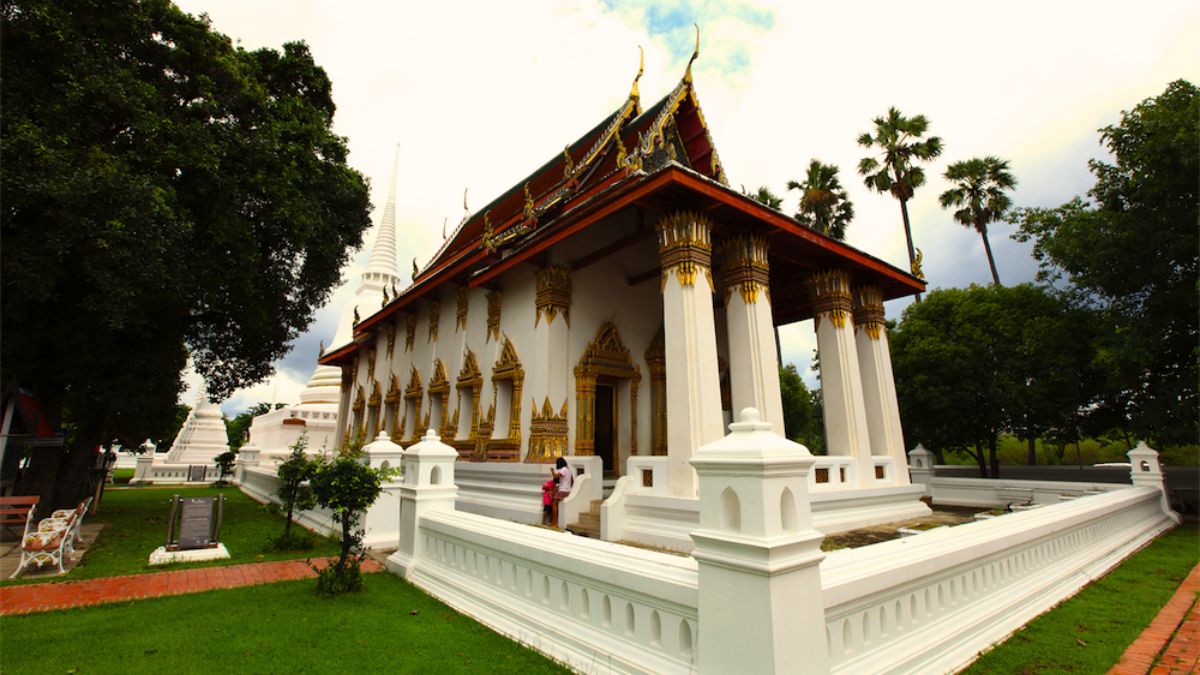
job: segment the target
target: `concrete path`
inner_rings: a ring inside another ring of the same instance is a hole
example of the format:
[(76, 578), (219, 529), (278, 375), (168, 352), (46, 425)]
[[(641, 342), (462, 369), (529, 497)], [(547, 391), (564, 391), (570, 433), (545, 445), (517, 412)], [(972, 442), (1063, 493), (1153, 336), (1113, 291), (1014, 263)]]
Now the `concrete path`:
[[(24, 614), (106, 603), (190, 593), (314, 577), (315, 573), (303, 559), (273, 562), (254, 563), (102, 578), (84, 581), (0, 587), (0, 615)], [(365, 573), (381, 572), (383, 568), (377, 561), (368, 559), (363, 561), (361, 570)], [(321, 566), (329, 564), (333, 559), (321, 559), (314, 562)]]
[(1166, 675), (1195, 673), (1200, 672), (1200, 605), (1197, 601), (1197, 595), (1200, 590), (1200, 565), (1196, 565), (1174, 595), (1157, 616), (1126, 651), (1113, 669), (1109, 671), (1109, 675)]

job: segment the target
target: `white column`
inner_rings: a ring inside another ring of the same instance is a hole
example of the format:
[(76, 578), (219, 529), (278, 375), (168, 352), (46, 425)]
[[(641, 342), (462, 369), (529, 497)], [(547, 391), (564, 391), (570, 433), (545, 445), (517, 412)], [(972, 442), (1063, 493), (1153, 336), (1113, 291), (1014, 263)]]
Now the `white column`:
[(403, 458), (403, 479), (400, 487), (399, 544), (397, 550), (385, 561), (389, 571), (407, 578), (419, 564), (424, 552), (419, 530), (422, 514), (433, 511), (454, 511), (457, 489), (454, 480), (454, 469), (458, 454), (452, 447), (443, 444), (434, 430), (428, 430), (422, 440), (406, 449)]
[(890, 483), (897, 485), (908, 485), (910, 480), (906, 470), (906, 457), (884, 315), (882, 290), (877, 286), (866, 285), (854, 287), (854, 313), (855, 337), (872, 455), (892, 457)]
[(688, 212), (677, 212), (663, 218), (658, 225), (666, 359), (668, 478), (670, 494), (692, 498), (696, 493), (696, 477), (689, 461), (697, 448), (722, 437), (722, 418), (712, 295), (714, 291), (711, 275), (711, 224), (705, 216)]
[(734, 237), (724, 243), (722, 263), (725, 285), (725, 310), (729, 347), (729, 368), (733, 411), (753, 406), (762, 416), (780, 435), (784, 435), (784, 423), (769, 286), (768, 247), (765, 238), (750, 235)]
[(820, 367), (824, 416), (828, 454), (854, 457), (856, 480), (848, 477), (847, 482), (869, 487), (875, 483), (863, 394), (852, 321), (852, 306), (849, 275), (844, 270), (831, 270), (812, 275), (809, 280), (809, 291), (812, 298)]
[(727, 437), (698, 449), (691, 461), (699, 475), (700, 529), (690, 534), (695, 544), (692, 554), (698, 564), (698, 672), (705, 673), (827, 673), (826, 631), (820, 571), (822, 535), (812, 528), (807, 477), (815, 460), (804, 447), (772, 432), (770, 424), (760, 421), (758, 411), (745, 408)]
[(552, 462), (555, 458), (567, 454), (567, 412), (569, 365), (568, 348), (571, 295), (572, 290), (570, 270), (562, 267), (548, 266), (535, 271), (536, 286), (533, 365), (528, 369), (527, 387), (532, 405), (530, 421), (529, 447), (526, 462)]

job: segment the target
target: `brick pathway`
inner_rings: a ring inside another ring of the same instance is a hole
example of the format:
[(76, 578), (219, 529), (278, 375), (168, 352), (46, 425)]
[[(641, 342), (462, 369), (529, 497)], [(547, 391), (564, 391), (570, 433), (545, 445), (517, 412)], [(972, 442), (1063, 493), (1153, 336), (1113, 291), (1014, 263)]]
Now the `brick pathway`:
[(1196, 565), (1174, 595), (1152, 622), (1125, 652), (1108, 675), (1158, 675), (1183, 674), (1200, 672), (1200, 605), (1197, 601), (1197, 594), (1200, 590), (1200, 565)]
[[(0, 587), (0, 615), (23, 614), (137, 599), (184, 594), (211, 590), (314, 577), (315, 573), (302, 559), (275, 562), (255, 563), (103, 578), (76, 582), (54, 583)], [(384, 568), (375, 560), (364, 560), (361, 567), (364, 573), (379, 572)], [(315, 560), (318, 565), (328, 564), (332, 559)]]

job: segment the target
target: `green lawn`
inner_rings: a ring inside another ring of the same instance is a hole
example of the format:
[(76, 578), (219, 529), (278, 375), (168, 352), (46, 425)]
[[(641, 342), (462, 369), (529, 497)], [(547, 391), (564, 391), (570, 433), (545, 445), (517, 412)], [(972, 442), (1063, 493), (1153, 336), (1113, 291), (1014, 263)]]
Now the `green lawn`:
[[(235, 487), (217, 488), (175, 488), (106, 489), (99, 513), (89, 516), (85, 522), (107, 523), (96, 542), (89, 548), (78, 566), (65, 576), (0, 583), (40, 583), (48, 581), (67, 581), (177, 569), (307, 557), (311, 555), (335, 555), (338, 549), (335, 540), (319, 538), (312, 552), (263, 553), (264, 542), (282, 533), (284, 519), (246, 496)], [(232, 556), (226, 560), (153, 567), (147, 565), (150, 552), (164, 544), (171, 497), (176, 494), (186, 497), (225, 495), (225, 504), (220, 537)]]
[(1194, 523), (1175, 529), (1159, 538), (1115, 569), (1051, 611), (1038, 618), (977, 660), (965, 674), (1104, 673), (1112, 667), (1132, 642), (1149, 624), (1175, 592), (1180, 583), (1200, 560), (1200, 534)]
[(9, 675), (21, 673), (321, 673), (344, 672), (547, 673), (570, 672), (439, 603), (392, 574), (366, 574), (366, 591), (329, 600), (314, 595), (315, 580), (287, 582), (32, 615), (2, 617), (3, 648), (0, 652), (0, 670)]
[(127, 485), (136, 473), (136, 469), (118, 468), (113, 470), (113, 483), (118, 486)]

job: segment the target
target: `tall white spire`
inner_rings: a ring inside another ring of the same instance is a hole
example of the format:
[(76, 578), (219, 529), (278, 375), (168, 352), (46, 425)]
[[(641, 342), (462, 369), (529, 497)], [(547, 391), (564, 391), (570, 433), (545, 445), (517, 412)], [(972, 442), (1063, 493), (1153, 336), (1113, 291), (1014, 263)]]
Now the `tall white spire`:
[(399, 142), (395, 149), (391, 179), (388, 188), (387, 200), (376, 232), (369, 259), (353, 298), (343, 310), (334, 339), (329, 343), (331, 349), (341, 348), (352, 339), (355, 308), (362, 319), (381, 309), (384, 288), (391, 288), (393, 284), (400, 288), (401, 282), (397, 266), (397, 240), (395, 216), (396, 186), (398, 179)]
[[(394, 157), (391, 178), (388, 188), (388, 194), (373, 248), (364, 273), (364, 282), (373, 274), (387, 275), (398, 281), (395, 212), (396, 185), (398, 176), (398, 163), (400, 146), (397, 142)], [(387, 282), (390, 286), (391, 279)]]

